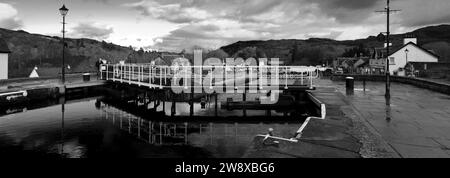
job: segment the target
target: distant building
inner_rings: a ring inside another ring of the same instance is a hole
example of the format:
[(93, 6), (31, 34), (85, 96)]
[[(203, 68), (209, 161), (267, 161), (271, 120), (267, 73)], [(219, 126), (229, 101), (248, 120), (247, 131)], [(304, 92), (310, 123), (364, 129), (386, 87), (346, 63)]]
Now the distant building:
[(2, 39), (0, 37), (0, 80), (3, 79), (8, 79), (8, 65), (9, 55), (11, 52), (8, 47), (7, 43)]
[(177, 63), (176, 59), (185, 58), (185, 56), (183, 55), (177, 54), (161, 53), (159, 56), (152, 60), (151, 59), (151, 64), (159, 66), (171, 66), (174, 62)]
[(408, 37), (404, 39), (404, 45), (398, 49), (393, 51), (389, 56), (389, 61), (390, 71), (391, 75), (398, 75), (403, 76), (408, 63), (414, 63), (416, 64), (421, 63), (425, 64), (422, 70), (427, 70), (427, 63), (439, 63), (439, 56), (432, 52), (417, 45), (417, 38), (412, 37)]
[(339, 57), (341, 58), (337, 58), (333, 61), (333, 65), (334, 71), (335, 71), (339, 73), (349, 73), (353, 74), (358, 73), (366, 73), (367, 69), (366, 70), (366, 65), (367, 65), (369, 61), (369, 57), (351, 57), (353, 58), (345, 57)]
[(38, 68), (36, 66), (32, 71), (29, 76), (29, 78), (39, 78), (39, 74), (37, 72)]
[(369, 61), (368, 66), (369, 70), (368, 73), (374, 75), (380, 75), (385, 74), (386, 62), (386, 49), (384, 48), (374, 48), (371, 54), (371, 57)]

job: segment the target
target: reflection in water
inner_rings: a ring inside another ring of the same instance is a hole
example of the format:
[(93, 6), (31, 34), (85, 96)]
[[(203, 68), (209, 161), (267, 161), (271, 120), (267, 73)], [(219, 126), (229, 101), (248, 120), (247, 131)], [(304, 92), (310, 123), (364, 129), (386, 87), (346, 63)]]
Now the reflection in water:
[(61, 97), (63, 98), (60, 98), (61, 106), (61, 114), (62, 112), (61, 121), (61, 139), (60, 154), (61, 156), (64, 152), (64, 128), (65, 112), (65, 97)]
[(137, 139), (149, 144), (157, 146), (184, 146), (195, 147), (203, 149), (210, 154), (210, 157), (243, 157), (248, 150), (252, 148), (253, 140), (257, 134), (266, 133), (268, 128), (275, 128), (275, 135), (282, 136), (292, 136), (293, 132), (299, 127), (299, 123), (278, 123), (274, 124), (258, 123), (234, 123), (200, 122), (193, 121), (187, 122), (154, 121), (141, 118), (117, 108), (104, 104), (101, 108), (102, 114), (102, 118), (121, 130), (123, 132), (133, 136)]
[[(193, 134), (197, 137), (208, 137), (209, 144), (213, 144), (212, 142), (214, 137), (234, 137), (233, 140), (237, 140), (241, 136), (249, 136), (249, 139), (253, 139), (253, 136), (266, 132), (268, 127), (267, 125), (262, 123), (250, 124), (228, 123), (198, 122), (171, 122), (153, 121), (141, 118), (134, 115), (108, 105), (104, 105), (102, 108), (102, 118), (108, 121), (115, 126), (128, 133), (135, 136), (139, 139), (151, 144), (165, 145), (188, 144), (188, 141), (193, 141), (188, 137)], [(284, 129), (277, 129), (281, 132), (277, 134), (282, 134), (283, 130), (287, 130), (294, 131), (298, 127), (298, 123), (293, 123), (291, 124), (285, 123), (283, 124), (271, 124), (279, 128), (287, 126), (291, 126)], [(237, 130), (246, 130), (240, 134)]]
[[(0, 116), (0, 157), (80, 157), (155, 157), (176, 158), (193, 157), (197, 158), (214, 157), (236, 158), (243, 157), (253, 147), (253, 140), (257, 134), (267, 133), (268, 128), (274, 128), (274, 135), (286, 137), (292, 136), (302, 122), (298, 120), (289, 122), (282, 121), (265, 123), (256, 121), (252, 123), (236, 122), (199, 121), (192, 119), (177, 121), (170, 117), (159, 119), (154, 115), (148, 115), (147, 117), (137, 116), (116, 107), (105, 104), (97, 98), (89, 98), (84, 100), (60, 100), (58, 105), (48, 106), (43, 108), (30, 110), (26, 112)], [(203, 110), (200, 103), (195, 108), (196, 115), (214, 115), (214, 105), (205, 107), (210, 109)], [(189, 115), (189, 106), (182, 103), (178, 103), (176, 115)], [(166, 110), (170, 111), (171, 102), (166, 102)], [(218, 110), (219, 114), (226, 111)], [(159, 110), (165, 109), (161, 105)], [(237, 114), (243, 111), (236, 111)]]
[(391, 98), (390, 93), (386, 93), (385, 97), (386, 99), (386, 119), (389, 123), (391, 120)]

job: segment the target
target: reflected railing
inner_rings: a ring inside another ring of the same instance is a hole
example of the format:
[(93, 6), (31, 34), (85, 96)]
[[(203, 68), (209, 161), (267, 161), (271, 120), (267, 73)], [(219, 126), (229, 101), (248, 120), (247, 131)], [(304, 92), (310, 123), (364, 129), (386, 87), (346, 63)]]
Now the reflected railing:
[[(106, 105), (101, 108), (101, 118), (109, 122), (116, 127), (140, 140), (153, 145), (188, 145), (191, 139), (195, 139), (199, 137), (209, 141), (209, 144), (212, 144), (220, 138), (227, 138), (236, 143), (241, 140), (251, 141), (257, 134), (267, 130), (266, 126), (262, 123), (247, 124), (231, 123), (194, 122), (175, 122), (155, 121), (144, 119), (117, 108)], [(299, 126), (296, 124), (290, 124), (286, 123), (282, 123), (274, 124), (289, 130), (293, 130)], [(190, 138), (190, 135), (196, 135), (196, 138)]]

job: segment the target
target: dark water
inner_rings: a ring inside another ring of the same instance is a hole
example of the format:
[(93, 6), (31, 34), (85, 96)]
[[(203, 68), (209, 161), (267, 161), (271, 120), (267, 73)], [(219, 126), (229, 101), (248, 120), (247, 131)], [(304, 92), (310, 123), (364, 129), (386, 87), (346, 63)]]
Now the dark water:
[[(64, 104), (60, 104), (29, 110), (25, 108), (8, 109), (4, 113), (13, 113), (0, 117), (0, 156), (23, 157), (64, 157), (73, 158), (96, 157), (130, 157), (169, 158), (203, 158), (207, 157), (228, 158), (235, 158), (246, 157), (255, 145), (253, 141), (257, 134), (266, 134), (269, 128), (274, 128), (276, 136), (291, 137), (300, 126), (303, 120), (269, 120), (275, 116), (286, 116), (286, 114), (273, 111), (257, 111), (247, 111), (248, 116), (264, 116), (270, 121), (246, 120), (239, 121), (244, 112), (240, 111), (229, 111), (223, 110), (217, 111), (221, 117), (225, 115), (238, 118), (232, 122), (221, 120), (200, 121), (192, 117), (182, 120), (178, 120), (173, 117), (161, 117), (150, 114), (133, 114), (106, 102), (101, 97), (69, 101)], [(215, 116), (215, 103), (208, 103), (203, 110), (200, 103), (194, 103), (194, 110), (195, 116)], [(188, 103), (176, 103), (176, 111), (175, 116), (189, 116), (190, 108)], [(165, 115), (170, 116), (172, 103), (165, 102)], [(161, 104), (155, 111), (162, 111), (163, 106)]]

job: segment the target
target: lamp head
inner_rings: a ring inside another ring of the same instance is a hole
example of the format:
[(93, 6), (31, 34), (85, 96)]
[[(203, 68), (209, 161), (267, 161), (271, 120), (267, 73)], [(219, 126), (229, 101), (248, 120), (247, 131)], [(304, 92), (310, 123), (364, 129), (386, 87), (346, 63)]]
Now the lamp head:
[(64, 4), (59, 10), (61, 15), (64, 16), (66, 16), (68, 13), (69, 9), (66, 8)]

